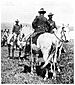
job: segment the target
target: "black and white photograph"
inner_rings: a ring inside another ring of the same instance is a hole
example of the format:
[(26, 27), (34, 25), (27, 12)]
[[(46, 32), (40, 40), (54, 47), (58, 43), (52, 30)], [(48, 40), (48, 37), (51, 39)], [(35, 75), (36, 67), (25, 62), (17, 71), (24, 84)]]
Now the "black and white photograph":
[(74, 20), (75, 16), (74, 5), (74, 0), (2, 0), (0, 1), (1, 9), (1, 24), (0, 22), (1, 30), (0, 28), (1, 36), (1, 46), (0, 44), (1, 52), (1, 59), (0, 63), (1, 71), (1, 76), (0, 81), (1, 79), (1, 84), (74, 84), (74, 41), (75, 33), (74, 35), (75, 24)]

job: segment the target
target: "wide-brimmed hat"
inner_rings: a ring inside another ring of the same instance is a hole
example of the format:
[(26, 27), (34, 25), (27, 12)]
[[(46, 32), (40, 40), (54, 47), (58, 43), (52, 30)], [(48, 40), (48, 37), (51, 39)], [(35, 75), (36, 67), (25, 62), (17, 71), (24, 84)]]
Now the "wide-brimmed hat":
[(15, 22), (19, 22), (18, 18)]
[(53, 16), (54, 14), (50, 12), (48, 15), (49, 16)]
[(45, 8), (41, 8), (39, 12), (38, 10), (38, 13), (42, 13), (45, 14), (47, 12), (43, 9)]

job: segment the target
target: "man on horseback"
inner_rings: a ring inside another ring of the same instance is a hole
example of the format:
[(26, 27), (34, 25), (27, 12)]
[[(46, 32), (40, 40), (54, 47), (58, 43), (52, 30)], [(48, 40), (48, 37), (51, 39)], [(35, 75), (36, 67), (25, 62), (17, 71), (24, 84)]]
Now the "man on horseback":
[[(48, 31), (48, 26), (49, 24), (46, 17), (44, 17), (44, 14), (47, 12), (43, 10), (45, 9), (43, 8), (41, 8), (39, 12), (38, 10), (39, 16), (36, 16), (36, 17), (32, 23), (32, 26), (34, 30), (34, 34), (33, 32), (32, 37), (33, 38), (35, 39), (31, 41), (34, 43), (35, 43), (36, 40), (39, 35), (43, 33)], [(35, 38), (35, 37), (36, 37), (37, 38)]]
[(21, 25), (20, 27), (19, 22), (19, 21), (18, 18), (15, 22), (17, 23), (13, 26), (12, 33), (15, 37), (14, 38), (16, 45), (16, 50), (17, 48), (17, 39), (20, 32)]
[(54, 32), (53, 29), (56, 28), (57, 29), (55, 22), (55, 21), (52, 20), (52, 16), (55, 14), (49, 13), (48, 17), (49, 17), (48, 21), (49, 25), (48, 32), (53, 33)]
[(15, 21), (16, 23), (13, 27), (12, 33), (15, 33), (18, 37), (20, 28), (19, 21), (18, 19)]

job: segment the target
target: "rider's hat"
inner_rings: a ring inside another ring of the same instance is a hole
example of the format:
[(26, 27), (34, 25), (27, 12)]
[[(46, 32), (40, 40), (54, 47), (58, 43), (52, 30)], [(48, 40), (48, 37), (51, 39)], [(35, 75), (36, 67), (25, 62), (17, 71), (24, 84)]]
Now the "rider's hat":
[(19, 22), (18, 18), (15, 22), (19, 23)]
[(47, 12), (43, 9), (45, 8), (41, 8), (38, 12), (38, 13), (42, 14), (40, 13), (44, 14)]
[(50, 12), (48, 15), (48, 17), (51, 16), (55, 15), (54, 14)]

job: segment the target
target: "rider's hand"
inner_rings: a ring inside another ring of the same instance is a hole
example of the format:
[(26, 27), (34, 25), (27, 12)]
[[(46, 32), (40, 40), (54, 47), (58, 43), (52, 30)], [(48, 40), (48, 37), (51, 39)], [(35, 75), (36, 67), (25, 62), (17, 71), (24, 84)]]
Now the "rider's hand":
[(51, 33), (53, 34), (54, 32), (52, 29)]

